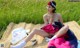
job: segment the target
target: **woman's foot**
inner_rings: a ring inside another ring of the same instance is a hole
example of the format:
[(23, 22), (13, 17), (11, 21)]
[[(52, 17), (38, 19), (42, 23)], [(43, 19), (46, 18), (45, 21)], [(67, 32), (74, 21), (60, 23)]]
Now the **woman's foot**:
[(26, 44), (25, 40), (22, 40), (21, 42), (16, 45), (11, 45), (11, 47), (9, 48), (23, 48)]
[(37, 40), (35, 39), (36, 40), (32, 40), (32, 46), (36, 45), (37, 44)]
[(58, 37), (55, 35), (50, 39), (49, 40), (49, 41), (52, 40), (56, 39)]
[(49, 42), (51, 38), (45, 37), (46, 42)]

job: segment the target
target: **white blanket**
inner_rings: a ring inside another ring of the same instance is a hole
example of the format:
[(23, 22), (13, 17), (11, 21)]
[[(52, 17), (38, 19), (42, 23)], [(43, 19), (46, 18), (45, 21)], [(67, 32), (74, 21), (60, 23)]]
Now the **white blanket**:
[(15, 44), (21, 40), (28, 35), (25, 33), (27, 33), (31, 30), (27, 29), (29, 30), (25, 30), (24, 28), (17, 28), (12, 31), (12, 36), (11, 43), (14, 44)]

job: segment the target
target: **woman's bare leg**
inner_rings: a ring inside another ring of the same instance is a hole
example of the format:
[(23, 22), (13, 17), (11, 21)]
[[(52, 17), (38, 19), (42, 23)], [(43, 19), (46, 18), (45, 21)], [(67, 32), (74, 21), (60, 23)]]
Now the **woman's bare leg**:
[(66, 25), (62, 27), (56, 34), (57, 37), (59, 37), (63, 35), (68, 31), (69, 27)]
[(53, 36), (50, 40), (52, 40), (65, 34), (66, 34), (67, 30), (68, 32), (69, 27), (66, 25), (64, 26)]
[(35, 34), (39, 35), (43, 37), (49, 36), (49, 34), (42, 30), (34, 29), (25, 39), (26, 42), (30, 41), (31, 38), (32, 40), (32, 38)]

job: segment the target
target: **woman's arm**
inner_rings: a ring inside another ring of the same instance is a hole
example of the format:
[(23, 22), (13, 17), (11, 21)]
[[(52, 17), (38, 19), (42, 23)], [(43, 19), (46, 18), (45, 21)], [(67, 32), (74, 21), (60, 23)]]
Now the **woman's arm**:
[(44, 25), (48, 24), (47, 18), (47, 14), (43, 15), (44, 24), (46, 24)]
[(44, 25), (43, 23), (42, 27), (48, 24), (47, 18), (47, 14), (44, 14), (43, 17)]
[(59, 14), (58, 13), (59, 19), (59, 20), (63, 25), (63, 20), (61, 15)]

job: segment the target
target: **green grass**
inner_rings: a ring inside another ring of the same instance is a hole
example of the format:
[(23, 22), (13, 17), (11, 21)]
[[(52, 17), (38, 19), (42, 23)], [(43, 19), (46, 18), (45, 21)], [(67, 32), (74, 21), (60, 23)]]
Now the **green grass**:
[[(32, 23), (36, 24), (39, 23), (43, 23), (43, 17), (42, 19), (43, 13), (44, 15), (47, 11), (46, 7), (47, 3), (49, 0), (0, 0), (0, 29), (1, 33), (5, 28), (6, 30), (7, 25), (11, 22), (17, 23), (22, 22)], [(58, 1), (60, 0), (55, 0), (57, 4), (57, 8), (56, 12), (61, 13), (61, 14), (63, 18), (64, 22), (75, 20), (76, 21), (80, 24), (80, 5), (79, 7), (80, 2), (69, 2), (66, 0), (62, 0)]]

